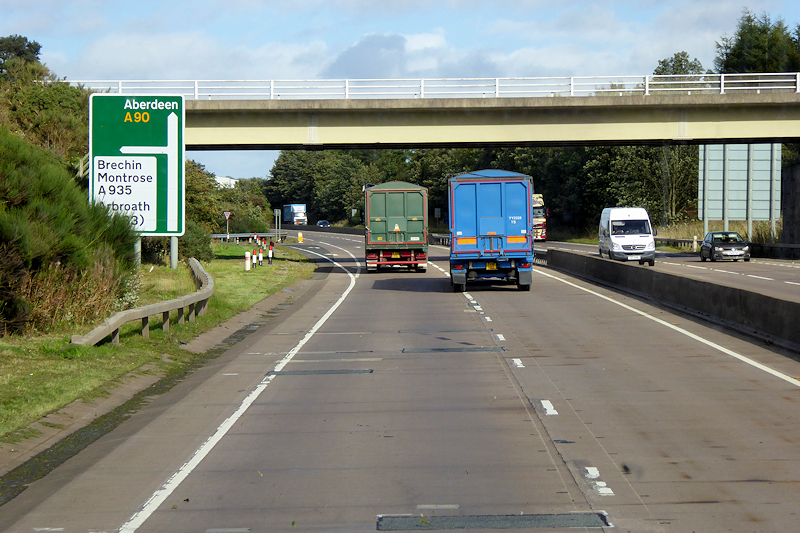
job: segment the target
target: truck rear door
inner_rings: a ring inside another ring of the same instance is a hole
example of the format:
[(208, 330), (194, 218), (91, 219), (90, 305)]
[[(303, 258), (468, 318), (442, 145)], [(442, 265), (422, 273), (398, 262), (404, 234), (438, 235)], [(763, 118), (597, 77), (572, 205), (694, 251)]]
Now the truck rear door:
[(500, 255), (509, 250), (530, 250), (530, 208), (528, 187), (526, 182), (518, 181), (492, 181), (488, 182), (470, 181), (452, 182), (454, 211), (451, 215), (454, 221), (453, 249), (454, 253), (476, 253), (480, 256), (491, 255)]

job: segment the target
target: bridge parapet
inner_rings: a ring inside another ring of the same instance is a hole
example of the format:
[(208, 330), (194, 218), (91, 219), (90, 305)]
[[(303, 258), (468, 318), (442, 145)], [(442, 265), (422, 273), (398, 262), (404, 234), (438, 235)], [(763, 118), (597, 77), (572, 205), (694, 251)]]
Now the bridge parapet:
[(681, 94), (782, 93), (800, 93), (800, 73), (759, 73), (751, 74), (652, 75), (634, 76), (543, 77), (489, 78), (381, 79), (281, 80), (84, 80), (69, 82), (99, 92), (136, 95), (181, 95), (190, 100), (266, 100), (393, 99), (478, 98), (506, 98), (659, 95)]

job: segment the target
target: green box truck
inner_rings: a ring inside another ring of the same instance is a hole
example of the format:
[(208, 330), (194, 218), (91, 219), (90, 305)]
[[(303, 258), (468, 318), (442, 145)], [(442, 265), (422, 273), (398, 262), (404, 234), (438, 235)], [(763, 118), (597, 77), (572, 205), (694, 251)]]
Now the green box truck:
[(427, 188), (400, 181), (392, 181), (386, 183), (369, 187), (365, 191), (365, 248), (367, 271), (373, 272), (383, 267), (406, 266), (420, 272), (426, 271), (428, 252), (428, 225), (427, 221), (428, 203), (428, 192)]

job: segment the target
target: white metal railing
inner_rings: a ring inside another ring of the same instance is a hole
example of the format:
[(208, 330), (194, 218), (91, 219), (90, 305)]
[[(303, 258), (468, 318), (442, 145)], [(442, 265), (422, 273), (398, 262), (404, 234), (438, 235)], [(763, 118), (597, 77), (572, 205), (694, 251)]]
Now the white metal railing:
[(543, 77), (515, 78), (353, 79), (323, 80), (118, 80), (114, 81), (92, 80), (69, 82), (97, 92), (137, 95), (183, 95), (186, 99), (205, 100), (249, 99), (290, 100), (313, 99), (384, 99), (483, 98), (666, 95), (671, 94), (800, 93), (800, 73), (760, 73), (754, 74), (650, 75), (642, 76)]

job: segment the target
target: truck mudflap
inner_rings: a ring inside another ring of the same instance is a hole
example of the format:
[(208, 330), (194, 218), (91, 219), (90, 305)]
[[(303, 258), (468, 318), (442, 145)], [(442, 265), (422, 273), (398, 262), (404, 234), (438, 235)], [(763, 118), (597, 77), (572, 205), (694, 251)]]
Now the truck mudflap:
[(533, 277), (532, 274), (532, 270), (518, 270), (518, 285), (524, 285), (531, 286)]

